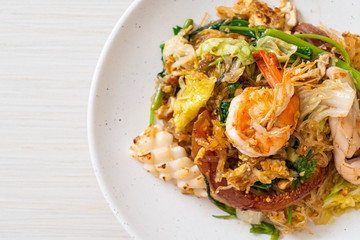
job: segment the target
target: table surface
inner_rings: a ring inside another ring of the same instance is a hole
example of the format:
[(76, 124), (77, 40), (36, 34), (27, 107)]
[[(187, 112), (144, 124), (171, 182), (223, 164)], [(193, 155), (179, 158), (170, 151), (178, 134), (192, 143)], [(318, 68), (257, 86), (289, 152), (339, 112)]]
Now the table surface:
[(0, 239), (131, 239), (113, 215), (102, 195), (93, 171), (88, 150), (86, 127), (87, 104), (92, 77), (98, 57), (107, 38), (115, 24), (133, 0), (2, 0), (0, 8), (0, 126)]

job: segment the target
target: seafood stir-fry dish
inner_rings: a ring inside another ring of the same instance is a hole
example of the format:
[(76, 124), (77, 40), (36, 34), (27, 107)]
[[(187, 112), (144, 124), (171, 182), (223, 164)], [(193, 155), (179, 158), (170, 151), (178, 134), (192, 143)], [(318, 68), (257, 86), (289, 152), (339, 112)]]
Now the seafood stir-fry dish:
[(160, 45), (163, 70), (156, 77), (154, 94), (151, 101), (149, 127), (135, 139), (129, 151), (132, 157), (142, 162), (145, 169), (162, 180), (174, 182), (183, 193), (207, 198), (225, 212), (216, 218), (238, 218), (250, 224), (250, 233), (269, 234), (275, 239), (282, 235), (296, 231), (310, 231), (307, 223), (326, 224), (334, 222), (334, 217), (360, 207), (360, 114), (357, 90), (360, 86), (360, 36), (348, 32), (339, 33), (325, 25), (316, 26), (298, 21), (295, 6), (286, 0), (280, 1), (280, 6), (272, 8), (265, 3), (254, 0), (240, 0), (231, 7), (220, 6), (216, 8), (219, 19), (210, 21), (205, 13), (202, 22), (194, 23), (192, 19), (187, 19), (183, 25), (174, 27), (172, 37)]

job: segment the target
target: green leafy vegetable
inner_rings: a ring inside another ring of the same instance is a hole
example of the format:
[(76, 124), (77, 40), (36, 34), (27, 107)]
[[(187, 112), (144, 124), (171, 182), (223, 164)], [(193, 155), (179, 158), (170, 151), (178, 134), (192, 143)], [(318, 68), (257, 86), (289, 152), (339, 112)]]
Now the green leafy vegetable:
[(181, 27), (177, 25), (178, 26), (176, 26), (172, 28), (173, 30), (174, 35), (176, 36), (182, 29), (182, 27)]
[[(287, 42), (298, 46), (299, 47), (307, 47), (311, 49), (313, 53), (312, 55), (312, 59), (314, 59), (318, 57), (318, 56), (326, 51), (311, 44), (299, 38), (300, 37), (304, 37), (304, 35), (300, 35), (294, 36), (295, 35), (290, 35), (284, 32), (270, 28), (268, 28), (263, 34), (262, 36), (271, 36), (276, 37), (283, 40)], [(346, 54), (344, 52), (344, 56), (345, 62), (339, 59), (336, 59), (336, 63), (335, 64), (336, 66), (348, 71), (353, 76), (356, 87), (360, 90), (360, 72), (351, 67), (347, 60)], [(311, 36), (305, 35), (306, 37), (310, 37)], [(319, 35), (314, 35), (317, 36)]]
[(234, 83), (228, 85), (229, 91), (229, 98), (233, 98), (236, 90), (239, 86), (240, 85), (240, 81), (238, 81)]
[(160, 45), (161, 53), (161, 60), (163, 64), (163, 70), (157, 74), (159, 77), (165, 77), (166, 73), (165, 66), (165, 64), (163, 56), (163, 52), (165, 45), (165, 43), (163, 43)]
[(271, 240), (277, 240), (279, 236), (279, 230), (274, 227), (274, 225), (267, 223), (263, 221), (262, 220), (261, 224), (251, 224), (252, 226), (250, 229), (250, 233), (263, 234), (267, 234), (271, 235)]
[(270, 184), (266, 184), (262, 183), (259, 181), (255, 182), (253, 186), (251, 187), (254, 187), (262, 189), (268, 189), (270, 188), (279, 182), (280, 180), (279, 178), (275, 178), (275, 180), (274, 178)]
[(216, 200), (211, 196), (210, 187), (208, 182), (205, 176), (204, 175), (204, 180), (206, 184), (206, 189), (209, 200), (220, 209), (225, 212), (229, 214), (229, 216), (215, 216), (213, 217), (222, 218), (236, 218), (236, 209), (232, 207), (230, 207)]
[(297, 185), (302, 179), (306, 178), (310, 178), (312, 173), (315, 169), (317, 162), (318, 161), (314, 160), (309, 161), (312, 152), (310, 149), (307, 154), (305, 156), (299, 155), (295, 163), (292, 163), (289, 161), (286, 162), (287, 166), (291, 169), (292, 169), (296, 170), (299, 174), (299, 175), (295, 181), (293, 181), (293, 189), (297, 189)]
[[(230, 105), (230, 102), (221, 102), (219, 105), (219, 110), (220, 120), (222, 123), (226, 123), (226, 120), (227, 118)], [(238, 81), (234, 83), (228, 85), (229, 91), (229, 95), (228, 95), (230, 100), (233, 98), (236, 90), (240, 84), (240, 81)]]
[(163, 66), (165, 66), (165, 62), (163, 58), (163, 53), (165, 45), (165, 43), (163, 43), (160, 45), (161, 53), (161, 60), (163, 64)]
[(258, 33), (259, 33), (257, 28), (251, 28), (247, 26), (222, 26), (218, 29), (225, 32), (226, 32), (238, 33), (239, 34), (250, 37), (257, 38), (259, 37)]
[(315, 170), (315, 168), (317, 161), (315, 160), (310, 161), (310, 165), (308, 162), (312, 152), (310, 149), (306, 155), (307, 156), (301, 156), (297, 159), (296, 164), (295, 166), (299, 173), (305, 172), (303, 176), (306, 178), (310, 178), (311, 177), (311, 173)]
[(305, 59), (311, 59), (312, 57), (312, 50), (308, 47), (304, 47), (298, 46), (297, 51), (293, 54), (299, 56)]
[[(348, 55), (341, 45), (335, 41), (329, 38), (322, 36), (311, 34), (305, 34), (291, 35), (276, 29), (270, 28), (248, 27), (227, 26), (223, 26), (219, 29), (226, 32), (237, 32), (246, 36), (253, 35), (257, 38), (268, 36), (276, 37), (288, 43), (296, 45), (298, 47), (305, 47), (311, 49), (312, 53), (311, 60), (315, 60), (318, 56), (326, 51), (311, 44), (301, 39), (300, 37), (305, 38), (314, 38), (331, 43), (339, 49), (343, 55), (345, 62), (337, 58), (335, 64), (336, 66), (348, 71), (353, 76), (356, 87), (360, 90), (360, 72), (351, 67), (349, 63), (349, 59)], [(244, 31), (244, 33), (240, 33), (240, 31)], [(299, 53), (299, 54), (307, 55), (303, 53)]]
[(221, 122), (225, 123), (227, 118), (230, 105), (230, 102), (221, 102), (219, 106), (219, 110), (220, 120)]
[[(230, 26), (235, 27), (233, 26), (242, 27), (240, 26), (247, 27), (249, 24), (249, 22), (245, 20), (241, 19), (233, 19), (229, 20), (223, 20), (212, 23), (199, 28), (190, 33), (189, 36), (190, 38), (200, 32), (206, 29), (213, 29), (218, 30), (222, 27), (224, 27), (225, 28)], [(246, 31), (243, 35), (247, 34)], [(242, 34), (241, 32), (240, 34)]]
[(177, 25), (171, 29), (173, 29), (173, 32), (175, 36), (183, 29), (185, 29), (192, 25), (193, 25), (193, 20), (191, 19), (186, 19), (184, 23), (183, 27), (181, 27)]
[(324, 36), (313, 34), (296, 34), (292, 36), (295, 36), (301, 38), (307, 38), (320, 40), (331, 44), (337, 48), (340, 51), (344, 58), (346, 63), (350, 64), (350, 58), (347, 52), (342, 46), (342, 45), (337, 42), (334, 40), (330, 38)]
[(254, 47), (254, 51), (263, 50), (274, 53), (279, 61), (280, 62), (286, 62), (289, 58), (292, 55), (297, 52), (297, 48), (298, 48), (296, 45), (290, 44), (280, 39), (270, 36), (266, 36), (259, 39), (258, 39), (256, 47)]
[(219, 29), (221, 25), (222, 26), (225, 21), (226, 20), (220, 20), (222, 21), (217, 21), (213, 23), (206, 25), (195, 30), (190, 33), (189, 36), (190, 38), (200, 32), (206, 29)]

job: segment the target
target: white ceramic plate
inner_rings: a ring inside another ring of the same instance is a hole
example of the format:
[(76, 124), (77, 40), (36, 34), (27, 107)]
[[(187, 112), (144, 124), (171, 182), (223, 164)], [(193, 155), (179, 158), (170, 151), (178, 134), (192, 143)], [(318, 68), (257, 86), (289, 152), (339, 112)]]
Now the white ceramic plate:
[[(133, 139), (148, 126), (150, 98), (154, 91), (154, 80), (156, 75), (162, 68), (159, 45), (172, 36), (172, 26), (182, 25), (185, 19), (192, 18), (199, 23), (204, 13), (208, 12), (211, 19), (216, 19), (215, 6), (220, 5), (233, 6), (235, 0), (172, 0), (140, 0), (134, 2), (116, 25), (105, 46), (97, 66), (91, 89), (89, 104), (88, 125), (89, 142), (92, 160), (96, 175), (104, 195), (115, 215), (131, 235), (137, 239), (155, 239), (159, 240), (186, 239), (269, 239), (269, 235), (254, 235), (249, 233), (249, 225), (236, 220), (225, 220), (213, 218), (212, 214), (223, 214), (207, 200), (181, 194), (179, 190), (170, 183), (164, 183), (143, 170), (142, 165), (128, 156), (128, 149)], [(320, 21), (326, 26), (342, 31), (349, 30), (360, 33), (360, 1), (324, 0), (299, 0), (294, 2), (300, 12), (300, 18), (317, 25)], [(357, 230), (357, 220), (360, 216), (359, 212), (354, 211), (337, 219), (335, 224), (324, 226), (309, 226), (315, 234), (301, 233), (287, 235), (284, 239), (336, 239), (343, 238), (354, 239)]]

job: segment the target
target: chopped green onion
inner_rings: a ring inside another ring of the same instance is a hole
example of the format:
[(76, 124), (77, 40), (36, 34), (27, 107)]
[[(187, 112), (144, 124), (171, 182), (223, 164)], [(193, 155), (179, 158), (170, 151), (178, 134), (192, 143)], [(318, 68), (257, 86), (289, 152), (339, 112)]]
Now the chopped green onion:
[(183, 29), (189, 28), (188, 27), (192, 25), (193, 25), (193, 19), (188, 19), (184, 22)]
[(237, 218), (237, 216), (235, 215), (222, 215), (218, 216), (216, 215), (212, 215), (213, 217), (218, 218), (224, 219)]
[(291, 205), (290, 207), (289, 205), (288, 214), (288, 219), (287, 223), (290, 224), (291, 224), (292, 219), (292, 215), (293, 205)]

